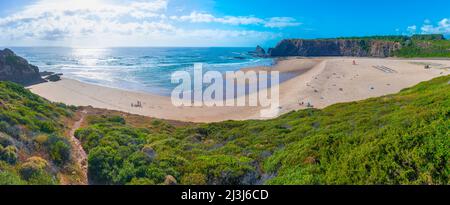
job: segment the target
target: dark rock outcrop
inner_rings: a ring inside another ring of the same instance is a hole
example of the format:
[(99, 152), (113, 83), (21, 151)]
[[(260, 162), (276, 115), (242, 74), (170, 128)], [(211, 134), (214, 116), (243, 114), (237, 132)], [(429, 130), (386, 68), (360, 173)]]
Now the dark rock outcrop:
[(23, 57), (17, 56), (14, 52), (9, 49), (0, 50), (0, 81), (10, 81), (24, 85), (28, 85), (45, 82), (45, 80), (41, 78), (38, 67), (30, 64)]
[(260, 57), (264, 57), (266, 56), (266, 52), (262, 47), (258, 45), (255, 50), (255, 54)]
[(52, 74), (50, 75), (45, 77), (45, 80), (47, 80), (51, 82), (56, 82), (60, 80), (61, 80), (61, 75), (63, 74)]
[(266, 51), (262, 47), (258, 45), (254, 51), (248, 52), (254, 56), (259, 57), (267, 57)]
[(275, 57), (296, 56), (347, 56), (370, 57), (388, 57), (393, 55), (394, 51), (401, 49), (401, 43), (390, 41), (357, 39), (325, 39), (315, 40), (293, 39), (287, 39), (281, 41), (276, 47), (270, 50), (269, 56)]
[(40, 75), (43, 77), (49, 76), (55, 74), (55, 72), (43, 71), (39, 73), (41, 74)]

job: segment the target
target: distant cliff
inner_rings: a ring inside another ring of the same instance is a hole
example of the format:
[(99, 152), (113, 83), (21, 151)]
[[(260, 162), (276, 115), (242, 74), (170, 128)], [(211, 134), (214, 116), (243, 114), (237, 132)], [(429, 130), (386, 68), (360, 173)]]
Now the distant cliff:
[(270, 50), (270, 56), (276, 57), (281, 56), (344, 56), (375, 57), (385, 57), (392, 56), (393, 52), (401, 48), (401, 44), (397, 42), (394, 42), (375, 40), (329, 39), (319, 40), (288, 39), (287, 39), (282, 41), (274, 48)]
[(41, 78), (38, 67), (30, 64), (23, 57), (17, 56), (14, 52), (9, 49), (0, 50), (0, 81), (10, 81), (24, 85), (27, 85), (44, 82), (46, 81)]
[(389, 57), (393, 56), (404, 57), (446, 57), (450, 56), (450, 41), (446, 40), (443, 35), (415, 35), (411, 37), (405, 36), (381, 36), (326, 39), (315, 39), (311, 40), (301, 39), (285, 39), (278, 43), (275, 47), (268, 50), (268, 55), (272, 57), (301, 56), (309, 57), (310, 56), (346, 56), (369, 57)]

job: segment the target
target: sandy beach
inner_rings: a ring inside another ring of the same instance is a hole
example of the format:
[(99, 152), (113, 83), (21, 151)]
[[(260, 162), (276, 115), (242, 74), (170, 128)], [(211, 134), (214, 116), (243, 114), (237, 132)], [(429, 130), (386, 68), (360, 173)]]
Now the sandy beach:
[[(337, 103), (355, 101), (394, 93), (423, 81), (429, 80), (436, 77), (450, 74), (450, 60), (400, 59), (390, 59), (338, 57), (334, 58), (292, 58), (281, 60), (272, 67), (263, 67), (245, 68), (241, 70), (277, 70), (283, 73), (292, 73), (296, 75), (280, 85), (280, 115), (293, 110), (304, 109), (309, 107), (322, 108)], [(196, 122), (214, 122), (228, 120), (261, 119), (260, 114), (261, 107), (176, 107), (172, 105), (170, 97), (160, 96), (147, 93), (135, 92), (99, 86), (80, 82), (72, 79), (64, 78), (60, 81), (39, 84), (28, 87), (32, 92), (54, 102), (60, 102), (70, 105), (94, 107), (120, 111), (163, 119)], [(132, 107), (130, 104), (141, 101), (142, 107)], [(425, 65), (431, 65), (430, 69), (424, 69)], [(352, 64), (355, 59), (356, 65)]]

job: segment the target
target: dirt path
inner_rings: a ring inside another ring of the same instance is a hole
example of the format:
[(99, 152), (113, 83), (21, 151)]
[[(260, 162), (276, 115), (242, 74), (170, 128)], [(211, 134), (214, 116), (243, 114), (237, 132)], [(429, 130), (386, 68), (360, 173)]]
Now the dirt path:
[(81, 180), (83, 185), (87, 185), (88, 184), (87, 171), (88, 166), (87, 159), (87, 155), (82, 146), (80, 141), (75, 137), (75, 131), (80, 128), (80, 127), (84, 120), (87, 113), (84, 109), (82, 112), (81, 110), (81, 115), (79, 120), (75, 122), (70, 131), (70, 138), (72, 149), (73, 157), (75, 162), (80, 168), (82, 172), (82, 176)]

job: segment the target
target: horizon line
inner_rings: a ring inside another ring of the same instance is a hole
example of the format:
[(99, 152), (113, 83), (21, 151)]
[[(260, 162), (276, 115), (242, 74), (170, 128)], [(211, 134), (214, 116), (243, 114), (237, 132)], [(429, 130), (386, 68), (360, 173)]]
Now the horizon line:
[[(253, 48), (258, 46), (259, 45), (251, 46), (119, 46), (93, 47), (73, 46), (8, 46), (0, 45), (0, 48), (67, 48), (88, 49), (94, 49), (115, 48)], [(263, 47), (267, 47), (265, 46), (260, 46)]]

